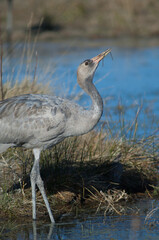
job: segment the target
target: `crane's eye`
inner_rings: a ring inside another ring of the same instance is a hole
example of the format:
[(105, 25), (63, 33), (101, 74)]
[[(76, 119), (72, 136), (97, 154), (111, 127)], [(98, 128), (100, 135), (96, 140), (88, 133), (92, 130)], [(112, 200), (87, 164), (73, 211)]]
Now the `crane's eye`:
[(89, 64), (87, 60), (85, 63), (85, 67), (86, 66)]

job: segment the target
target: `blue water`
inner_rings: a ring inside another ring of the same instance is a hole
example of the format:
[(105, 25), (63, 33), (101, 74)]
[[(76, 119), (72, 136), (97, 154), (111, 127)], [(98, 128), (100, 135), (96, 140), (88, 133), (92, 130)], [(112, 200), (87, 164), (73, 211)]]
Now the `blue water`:
[[(106, 219), (102, 216), (95, 218), (89, 218), (84, 221), (75, 221), (71, 223), (65, 224), (57, 224), (53, 229), (50, 239), (71, 240), (78, 240), (83, 239), (88, 240), (111, 240), (109, 239), (118, 240), (146, 240), (150, 239), (153, 240), (157, 240), (159, 236), (159, 226), (158, 224), (151, 227), (144, 225), (144, 216), (140, 217), (136, 216), (118, 217), (107, 217)], [(49, 234), (49, 229), (48, 225), (44, 225), (38, 228), (40, 232), (37, 239), (45, 239), (47, 235), (47, 230)], [(24, 238), (24, 234), (19, 234), (17, 240), (27, 239)], [(30, 232), (30, 238), (28, 239), (33, 239), (33, 233)]]
[[(103, 214), (96, 215), (94, 214), (84, 214), (80, 215), (82, 216), (63, 219), (59, 222), (54, 225), (41, 223), (39, 221), (31, 223), (26, 223), (24, 222), (20, 224), (13, 223), (9, 230), (3, 232), (2, 239), (13, 240), (11, 239), (24, 240), (42, 240), (46, 239), (55, 240), (79, 240), (83, 239), (88, 240), (138, 240), (158, 240), (159, 234), (159, 210), (157, 202), (141, 200), (137, 205), (133, 204), (132, 203), (131, 208), (135, 210), (133, 215), (113, 216), (106, 216), (105, 218)], [(152, 215), (148, 215), (153, 209), (155, 210)]]
[(113, 126), (115, 131), (121, 127), (121, 116), (124, 117), (124, 124), (129, 128), (134, 120), (137, 112), (140, 108), (140, 113), (138, 117), (138, 132), (140, 136), (150, 135), (157, 130), (159, 122), (159, 47), (123, 47), (111, 46), (111, 42), (100, 45), (89, 45), (88, 42), (81, 44), (59, 42), (61, 43), (44, 43), (30, 44), (28, 48), (30, 52), (26, 51), (23, 59), (23, 55), (24, 47), (22, 43), (14, 47), (12, 55), (4, 60), (3, 67), (3, 77), (4, 81), (10, 80), (13, 84), (16, 80), (20, 81), (27, 77), (28, 78), (33, 79), (35, 74), (39, 82), (45, 83), (49, 82), (55, 95), (74, 99), (80, 104), (84, 105), (85, 107), (90, 106), (91, 102), (88, 96), (82, 92), (76, 81), (76, 74), (77, 68), (81, 62), (98, 54), (108, 48), (112, 48), (113, 61), (109, 54), (100, 64), (96, 72), (94, 80), (95, 84), (103, 98), (105, 108), (101, 123), (103, 123), (106, 119)]

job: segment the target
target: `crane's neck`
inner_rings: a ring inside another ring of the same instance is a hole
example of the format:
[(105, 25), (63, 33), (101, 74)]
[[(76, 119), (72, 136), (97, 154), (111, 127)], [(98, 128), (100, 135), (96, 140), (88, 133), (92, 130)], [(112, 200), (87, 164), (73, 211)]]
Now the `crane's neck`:
[[(96, 124), (97, 124), (100, 119), (103, 112), (103, 102), (101, 97), (99, 93), (94, 85), (92, 81), (93, 77), (93, 75), (91, 79), (88, 78), (83, 81), (78, 80), (78, 82), (81, 88), (90, 96), (92, 101), (92, 105), (90, 110), (85, 110), (84, 115), (86, 116), (82, 116), (85, 118), (85, 123), (83, 127), (85, 130), (83, 128), (83, 131), (88, 132), (92, 129), (93, 129)], [(87, 125), (86, 123), (87, 121)]]
[(95, 117), (100, 118), (102, 114), (103, 110), (103, 102), (101, 97), (98, 91), (92, 81), (87, 81), (86, 80), (85, 85), (84, 91), (91, 97), (92, 103), (91, 109), (90, 111), (94, 116)]

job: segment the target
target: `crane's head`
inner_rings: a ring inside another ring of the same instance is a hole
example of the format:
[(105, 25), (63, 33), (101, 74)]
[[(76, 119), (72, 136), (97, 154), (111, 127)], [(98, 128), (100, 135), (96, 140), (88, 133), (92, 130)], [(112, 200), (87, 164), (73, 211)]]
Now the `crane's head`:
[(101, 53), (95, 57), (92, 58), (84, 61), (85, 62), (82, 62), (78, 68), (77, 73), (77, 79), (79, 84), (83, 89), (85, 84), (84, 84), (88, 79), (88, 81), (92, 81), (95, 71), (98, 66), (99, 62), (107, 55), (111, 52), (111, 49), (107, 49), (107, 50)]

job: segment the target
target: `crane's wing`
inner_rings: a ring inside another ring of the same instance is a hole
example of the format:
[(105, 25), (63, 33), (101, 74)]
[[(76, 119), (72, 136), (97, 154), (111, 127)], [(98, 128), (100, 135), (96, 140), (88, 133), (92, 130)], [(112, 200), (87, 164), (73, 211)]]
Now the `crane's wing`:
[(0, 102), (0, 141), (1, 149), (6, 148), (5, 144), (9, 144), (9, 146), (22, 146), (26, 147), (31, 148), (37, 147), (46, 148), (55, 144), (60, 141), (64, 138), (65, 127), (70, 111), (66, 105), (64, 104), (64, 100), (56, 97), (52, 97), (45, 95), (21, 95), (23, 96), (14, 97)]

